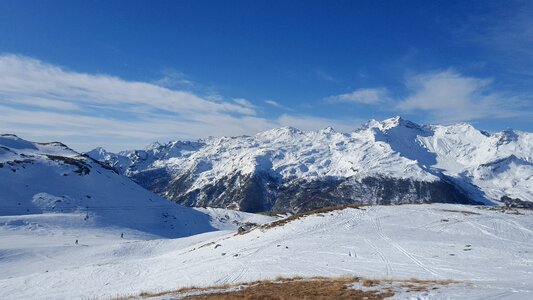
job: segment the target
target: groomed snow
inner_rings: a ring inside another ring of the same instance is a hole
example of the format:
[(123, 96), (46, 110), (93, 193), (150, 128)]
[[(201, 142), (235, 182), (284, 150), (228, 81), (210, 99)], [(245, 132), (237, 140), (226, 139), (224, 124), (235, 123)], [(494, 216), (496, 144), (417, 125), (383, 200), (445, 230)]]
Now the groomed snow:
[[(83, 223), (57, 214), (0, 217), (0, 299), (53, 299), (102, 298), (137, 294), (143, 291), (156, 292), (191, 286), (202, 286), (295, 276), (334, 276), (347, 274), (372, 278), (384, 278), (451, 279), (460, 281), (461, 285), (448, 287), (439, 293), (443, 297), (474, 299), (531, 299), (533, 295), (533, 219), (531, 211), (521, 211), (517, 214), (461, 205), (432, 204), (428, 205), (378, 206), (345, 210), (313, 215), (287, 223), (283, 226), (262, 230), (256, 229), (242, 235), (226, 231), (218, 231), (177, 239), (143, 240), (143, 236), (120, 238), (121, 228), (77, 228), (71, 224)], [(80, 244), (75, 246), (72, 239), (79, 236)]]

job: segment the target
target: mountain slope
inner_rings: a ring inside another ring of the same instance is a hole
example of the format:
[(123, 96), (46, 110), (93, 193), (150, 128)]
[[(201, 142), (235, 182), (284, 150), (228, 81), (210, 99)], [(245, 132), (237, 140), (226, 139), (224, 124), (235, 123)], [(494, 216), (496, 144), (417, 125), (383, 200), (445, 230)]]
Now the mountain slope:
[(114, 170), (85, 155), (80, 154), (60, 143), (33, 143), (19, 138), (13, 135), (0, 135), (0, 216), (7, 216), (6, 223), (0, 225), (42, 229), (43, 222), (53, 227), (72, 228), (92, 228), (113, 228), (119, 231), (129, 231), (133, 234), (157, 237), (180, 237), (228, 228), (228, 223), (233, 230), (239, 223), (266, 221), (259, 217), (244, 214), (238, 215), (221, 210), (188, 208), (170, 202), (136, 184), (126, 177), (119, 174)]
[[(145, 150), (125, 151), (118, 154), (111, 154), (102, 149), (92, 150), (88, 155), (114, 166), (123, 173), (145, 187), (171, 200), (190, 206), (207, 206), (231, 208), (246, 211), (301, 211), (335, 204), (352, 203), (389, 204), (421, 202), (482, 203), (498, 203), (504, 197), (518, 198), (522, 201), (533, 201), (533, 134), (509, 130), (491, 135), (480, 131), (467, 124), (444, 126), (420, 125), (398, 117), (380, 121), (371, 120), (361, 128), (349, 134), (336, 132), (330, 128), (314, 132), (305, 132), (289, 127), (270, 130), (253, 136), (211, 138), (192, 143), (172, 142), (165, 145), (153, 144)], [(514, 156), (509, 167), (493, 171), (487, 166)]]

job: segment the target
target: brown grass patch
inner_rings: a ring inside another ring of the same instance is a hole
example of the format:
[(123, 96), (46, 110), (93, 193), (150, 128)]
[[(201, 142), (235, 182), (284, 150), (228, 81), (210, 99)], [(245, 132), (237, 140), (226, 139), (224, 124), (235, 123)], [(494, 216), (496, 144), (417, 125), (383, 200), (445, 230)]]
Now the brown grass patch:
[(185, 294), (191, 292), (206, 292), (214, 290), (223, 290), (228, 289), (232, 286), (228, 284), (224, 284), (222, 285), (213, 286), (207, 287), (198, 287), (192, 286), (170, 291), (154, 292), (141, 292), (137, 297), (115, 298), (113, 300), (131, 299), (140, 298), (147, 298), (158, 297), (168, 295)]
[(362, 281), (362, 285), (366, 287), (372, 287), (377, 285), (380, 284), (380, 281), (373, 279), (366, 279)]
[(212, 300), (227, 299), (231, 300), (242, 299), (338, 299), (357, 299), (380, 300), (395, 294), (389, 291), (364, 291), (350, 288), (349, 285), (358, 279), (356, 278), (329, 279), (321, 278), (319, 279), (296, 280), (268, 281), (264, 281), (253, 283), (240, 290), (220, 293), (205, 294), (187, 297), (183, 299), (207, 299)]
[[(144, 292), (134, 297), (124, 297), (115, 299), (133, 299), (159, 297), (163, 296), (194, 300), (201, 299), (215, 300), (224, 299), (234, 300), (239, 299), (277, 299), (281, 300), (288, 299), (366, 299), (371, 300), (384, 299), (394, 295), (393, 289), (401, 288), (406, 291), (421, 292), (458, 282), (450, 280), (443, 280), (439, 281), (410, 279), (398, 280), (363, 279), (352, 276), (345, 276), (332, 278), (328, 277), (319, 277), (305, 278), (297, 276), (289, 278), (279, 277), (273, 280), (258, 281), (232, 285), (228, 284), (201, 288), (195, 287), (182, 288), (177, 290), (153, 293)], [(358, 289), (357, 283), (364, 287)]]

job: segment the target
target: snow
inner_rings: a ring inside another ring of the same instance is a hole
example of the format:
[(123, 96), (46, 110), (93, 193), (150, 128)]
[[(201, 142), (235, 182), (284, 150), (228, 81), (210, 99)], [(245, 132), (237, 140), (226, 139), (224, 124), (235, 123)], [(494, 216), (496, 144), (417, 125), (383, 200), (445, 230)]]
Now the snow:
[[(398, 117), (382, 121), (372, 120), (359, 129), (348, 134), (336, 132), (331, 128), (315, 131), (303, 131), (290, 127), (277, 128), (251, 136), (210, 138), (196, 142), (174, 142), (151, 145), (145, 150), (123, 151), (114, 160), (108, 153), (103, 160), (112, 163), (126, 175), (131, 175), (144, 170), (159, 168), (167, 169), (176, 178), (185, 173), (195, 174), (190, 191), (202, 188), (237, 173), (248, 174), (261, 170), (270, 172), (272, 176), (286, 182), (296, 179), (365, 177), (378, 175), (396, 178), (406, 178), (421, 181), (434, 181), (447, 177), (471, 194), (474, 200), (489, 203), (498, 203), (503, 195), (533, 202), (533, 133), (508, 130), (492, 134), (480, 131), (469, 124), (464, 123), (445, 126), (439, 125), (420, 125)], [(512, 167), (492, 175), (484, 166), (512, 156), (516, 157)], [(103, 155), (94, 150), (88, 154), (99, 160)]]
[[(139, 294), (143, 291), (154, 292), (193, 286), (205, 286), (293, 276), (325, 276), (354, 275), (369, 278), (457, 280), (460, 285), (451, 285), (430, 293), (428, 298), (437, 297), (460, 299), (487, 299), (491, 297), (529, 299), (533, 296), (533, 220), (531, 211), (521, 210), (516, 214), (475, 207), (456, 205), (434, 204), (426, 205), (377, 206), (343, 210), (308, 216), (288, 223), (283, 226), (266, 229), (255, 229), (238, 236), (234, 231), (216, 231), (175, 239), (156, 239), (146, 240), (141, 236), (120, 237), (121, 228), (90, 227), (76, 226), (83, 215), (66, 218), (58, 214), (6, 216), (0, 217), (0, 269), (0, 299), (14, 299), (100, 298)], [(79, 237), (80, 245), (73, 244), (74, 237)]]
[[(295, 276), (328, 276), (353, 275), (369, 278), (455, 280), (459, 282), (423, 296), (476, 299), (504, 298), (533, 299), (533, 212), (529, 210), (504, 210), (500, 208), (437, 204), (363, 207), (310, 215), (278, 227), (253, 229), (244, 234), (236, 234), (237, 228), (250, 223), (263, 224), (275, 218), (221, 209), (184, 207), (168, 201), (140, 187), (129, 179), (60, 143), (32, 143), (11, 135), (1, 135), (0, 141), (0, 299), (62, 299), (109, 298), (124, 295), (136, 295), (143, 291), (155, 292), (193, 286), (207, 286)], [(479, 185), (490, 197), (497, 197), (503, 192), (527, 200), (531, 192), (531, 134), (508, 131), (491, 135), (480, 132), (465, 124), (448, 126), (421, 126), (396, 118), (382, 123), (370, 122), (367, 126), (350, 134), (337, 133), (330, 129), (316, 132), (304, 132), (291, 128), (276, 129), (252, 137), (214, 138), (198, 143), (171, 143), (171, 152), (163, 145), (154, 145), (146, 152), (131, 152), (127, 159), (143, 157), (151, 168), (160, 164), (179, 171), (191, 164), (199, 171), (197, 180), (212, 180), (234, 168), (264, 168), (286, 177), (313, 176), (344, 176), (362, 173), (383, 172), (432, 180), (438, 167), (455, 176), (462, 176)], [(420, 160), (413, 160), (407, 152), (428, 155)], [(435, 165), (423, 166), (432, 159)], [(412, 294), (402, 294), (398, 297), (412, 297)]]

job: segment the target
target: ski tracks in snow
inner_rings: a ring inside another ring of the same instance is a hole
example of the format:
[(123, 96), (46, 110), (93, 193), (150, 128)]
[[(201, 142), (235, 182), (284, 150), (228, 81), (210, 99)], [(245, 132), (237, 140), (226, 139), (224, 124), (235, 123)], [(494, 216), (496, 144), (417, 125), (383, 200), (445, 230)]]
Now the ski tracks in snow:
[(386, 276), (389, 277), (391, 276), (394, 270), (392, 267), (390, 260), (387, 257), (372, 241), (366, 238), (364, 238), (365, 242), (377, 253), (381, 260), (385, 263), (386, 267)]
[[(396, 242), (390, 238), (384, 233), (380, 215), (379, 217), (379, 212), (377, 208), (375, 208), (376, 212), (375, 217), (371, 218), (373, 219), (374, 228), (379, 237), (385, 241), (407, 257), (414, 263), (428, 273), (436, 277), (442, 277), (435, 270), (416, 258), (413, 254), (404, 248)], [(389, 259), (380, 251), (378, 251), (379, 255), (383, 257), (386, 261), (388, 266), (387, 269), (387, 273), (392, 273), (392, 268)]]

